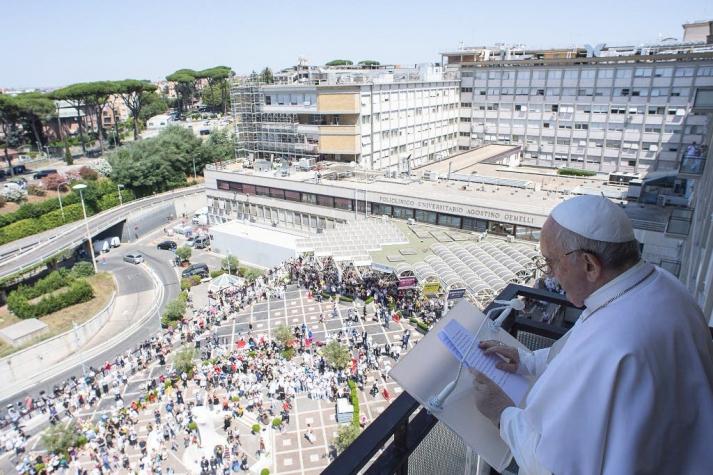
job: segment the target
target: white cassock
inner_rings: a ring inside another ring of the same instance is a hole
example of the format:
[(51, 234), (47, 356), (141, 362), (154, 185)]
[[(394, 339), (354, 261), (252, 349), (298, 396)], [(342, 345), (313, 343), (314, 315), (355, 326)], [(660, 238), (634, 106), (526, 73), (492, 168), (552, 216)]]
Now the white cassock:
[[(585, 300), (586, 308), (573, 328), (552, 348), (521, 355), (521, 371), (538, 377), (527, 397), (523, 408), (507, 408), (501, 415), (501, 437), (510, 447), (523, 474), (655, 474), (713, 474), (713, 344), (709, 329), (700, 310), (682, 284), (670, 273), (641, 262), (595, 292)], [(642, 283), (602, 308), (606, 302), (638, 282)]]

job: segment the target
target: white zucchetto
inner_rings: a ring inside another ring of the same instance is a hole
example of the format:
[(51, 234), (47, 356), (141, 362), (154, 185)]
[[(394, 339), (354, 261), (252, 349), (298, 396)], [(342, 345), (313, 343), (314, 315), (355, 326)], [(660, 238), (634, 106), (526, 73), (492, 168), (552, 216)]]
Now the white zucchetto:
[(560, 225), (566, 229), (587, 238), (594, 240), (613, 243), (621, 243), (634, 240), (635, 236), (631, 221), (622, 208), (603, 196), (581, 195), (569, 199), (556, 206), (551, 212), (550, 216)]

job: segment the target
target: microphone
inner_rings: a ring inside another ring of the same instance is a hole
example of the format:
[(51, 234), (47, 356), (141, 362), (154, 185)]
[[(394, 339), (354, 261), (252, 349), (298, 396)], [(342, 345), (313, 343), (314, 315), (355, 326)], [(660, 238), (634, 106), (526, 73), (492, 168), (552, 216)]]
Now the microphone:
[(458, 380), (453, 380), (444, 387), (438, 394), (431, 397), (428, 401), (428, 407), (431, 412), (435, 412), (443, 410), (443, 405), (445, 401), (450, 395), (455, 388)]

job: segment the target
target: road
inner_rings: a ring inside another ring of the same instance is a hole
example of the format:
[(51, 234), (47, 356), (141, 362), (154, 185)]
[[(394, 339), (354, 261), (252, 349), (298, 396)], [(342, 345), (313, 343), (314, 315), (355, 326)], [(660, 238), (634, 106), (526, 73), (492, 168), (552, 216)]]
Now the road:
[[(84, 224), (80, 221), (47, 231), (0, 246), (0, 277), (11, 274), (66, 249), (77, 246), (83, 242), (85, 238)], [(154, 205), (161, 202), (204, 191), (201, 185), (169, 192), (130, 202), (121, 207), (111, 209), (89, 218), (89, 226), (92, 234), (102, 231), (123, 220), (129, 214), (142, 208)]]
[[(129, 246), (125, 245), (118, 249), (114, 250), (112, 255), (107, 257), (105, 266), (102, 270), (113, 272), (116, 277), (118, 286), (118, 295), (125, 295), (146, 290), (153, 286), (152, 280), (141, 267), (123, 262), (122, 257), (129, 250), (137, 250), (143, 253), (146, 261), (145, 265), (150, 266), (159, 277), (164, 286), (164, 292), (161, 308), (178, 295), (180, 287), (176, 271), (170, 264), (171, 252), (156, 250), (154, 246), (142, 245)], [(112, 360), (115, 356), (128, 350), (133, 349), (160, 329), (160, 320), (157, 316), (147, 321), (142, 325), (131, 335), (115, 346), (86, 361), (86, 367), (93, 366), (98, 367), (108, 360)], [(35, 398), (41, 390), (50, 391), (54, 385), (67, 380), (73, 375), (78, 377), (82, 376), (82, 365), (77, 365), (72, 368), (56, 374), (31, 389), (0, 402), (3, 406), (22, 399), (29, 394)], [(141, 311), (147, 309), (137, 309)]]

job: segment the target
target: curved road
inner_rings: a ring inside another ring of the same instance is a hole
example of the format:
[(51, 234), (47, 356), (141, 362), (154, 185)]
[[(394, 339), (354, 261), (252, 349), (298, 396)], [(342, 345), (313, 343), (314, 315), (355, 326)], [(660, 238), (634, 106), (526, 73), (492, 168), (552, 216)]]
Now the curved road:
[[(146, 265), (150, 266), (159, 277), (164, 287), (164, 293), (160, 308), (178, 295), (180, 288), (178, 276), (174, 269), (169, 263), (172, 255), (171, 251), (161, 251), (152, 246), (137, 245), (133, 246), (124, 245), (106, 257), (106, 269), (115, 275), (118, 286), (118, 295), (125, 295), (143, 291), (152, 287), (153, 283), (147, 273), (138, 266), (126, 263), (121, 259), (128, 249), (137, 250), (144, 254)], [(147, 321), (119, 343), (96, 356), (85, 361), (86, 367), (100, 367), (106, 361), (114, 358), (125, 351), (133, 349), (160, 329), (159, 313)], [(40, 390), (51, 391), (53, 386), (68, 379), (73, 375), (78, 377), (82, 376), (82, 366), (79, 364), (71, 368), (56, 374), (29, 390), (17, 394), (0, 402), (3, 406), (21, 400), (28, 394), (34, 397), (38, 395)]]
[[(63, 250), (80, 245), (85, 239), (86, 234), (83, 221), (79, 221), (0, 246), (0, 278), (32, 265)], [(90, 232), (94, 235), (124, 220), (128, 214), (147, 207), (153, 206), (161, 202), (205, 191), (203, 185), (173, 191), (130, 202), (122, 206), (105, 211), (89, 218)]]

